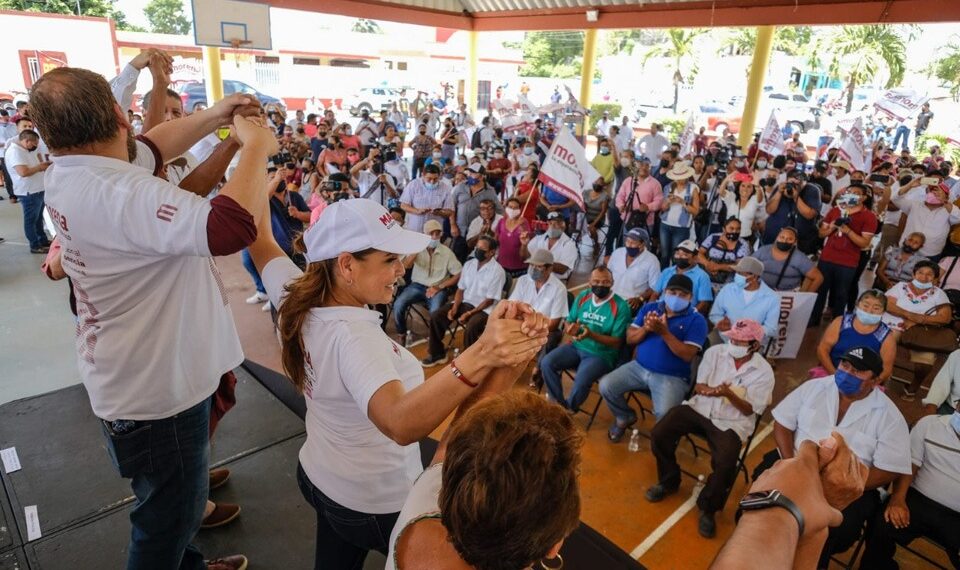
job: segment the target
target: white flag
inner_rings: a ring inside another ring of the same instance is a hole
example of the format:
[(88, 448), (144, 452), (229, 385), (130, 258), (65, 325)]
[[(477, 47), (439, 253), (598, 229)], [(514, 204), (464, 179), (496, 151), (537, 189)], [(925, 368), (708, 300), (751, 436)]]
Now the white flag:
[(911, 117), (919, 113), (922, 104), (928, 101), (929, 97), (912, 89), (900, 88), (885, 90), (873, 105), (876, 109), (885, 113), (891, 117), (899, 121), (905, 121)]
[(759, 150), (772, 156), (777, 156), (783, 154), (785, 149), (784, 144), (782, 131), (776, 119), (775, 115), (772, 111), (770, 117), (764, 130), (761, 135), (758, 145)]
[(844, 135), (839, 147), (839, 155), (848, 162), (856, 169), (866, 173), (870, 172), (870, 165), (868, 161), (866, 141), (863, 131), (862, 120), (858, 117), (852, 127)]
[(539, 180), (544, 184), (575, 202), (584, 211), (582, 191), (591, 187), (596, 180), (602, 177), (585, 157), (585, 150), (567, 128), (560, 128), (559, 132), (550, 148), (542, 165), (539, 175)]
[(685, 158), (692, 152), (695, 136), (694, 116), (691, 112), (686, 125), (679, 138), (679, 144), (680, 146), (679, 155), (681, 159)]

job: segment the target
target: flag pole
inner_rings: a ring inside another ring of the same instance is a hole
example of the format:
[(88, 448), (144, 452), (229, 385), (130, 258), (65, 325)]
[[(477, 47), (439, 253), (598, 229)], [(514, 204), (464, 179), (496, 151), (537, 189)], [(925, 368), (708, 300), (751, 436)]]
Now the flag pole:
[(520, 217), (523, 218), (532, 199), (534, 194), (533, 195), (534, 190), (538, 188), (541, 184), (541, 180), (537, 179), (531, 188), (530, 193), (528, 197), (521, 210)]

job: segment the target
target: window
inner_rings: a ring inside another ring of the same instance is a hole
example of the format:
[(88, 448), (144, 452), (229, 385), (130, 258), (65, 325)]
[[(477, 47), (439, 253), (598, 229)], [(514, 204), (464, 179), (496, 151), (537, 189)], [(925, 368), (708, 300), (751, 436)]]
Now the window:
[(303, 58), (293, 57), (293, 64), (296, 65), (315, 66), (319, 66), (320, 62), (319, 58)]
[(255, 56), (255, 62), (260, 63), (279, 64), (279, 57), (271, 56)]
[(23, 77), (25, 86), (29, 88), (46, 72), (56, 68), (67, 66), (67, 60), (66, 55), (62, 52), (56, 52), (33, 50), (20, 50), (19, 52)]
[(384, 60), (384, 67), (388, 70), (393, 70), (394, 66), (393, 61), (389, 60)]
[(397, 69), (399, 70), (406, 71), (407, 69), (407, 62), (397, 62)]

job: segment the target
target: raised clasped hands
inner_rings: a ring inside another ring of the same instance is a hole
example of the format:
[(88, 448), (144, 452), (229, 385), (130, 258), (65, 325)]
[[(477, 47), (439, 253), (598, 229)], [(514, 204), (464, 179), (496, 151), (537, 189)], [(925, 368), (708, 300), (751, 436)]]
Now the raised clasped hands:
[(479, 341), (484, 357), (494, 368), (524, 365), (537, 354), (547, 339), (549, 320), (525, 303), (510, 301), (500, 301), (490, 314), (486, 327)]

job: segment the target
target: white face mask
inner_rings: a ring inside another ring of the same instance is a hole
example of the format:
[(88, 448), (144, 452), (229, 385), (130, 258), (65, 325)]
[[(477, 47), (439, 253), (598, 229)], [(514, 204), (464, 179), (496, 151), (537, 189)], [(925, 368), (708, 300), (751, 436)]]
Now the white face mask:
[(749, 352), (750, 348), (747, 346), (742, 346), (731, 344), (727, 344), (726, 349), (728, 353), (732, 358), (736, 359), (740, 359), (745, 357)]
[(620, 163), (622, 167), (627, 167), (631, 166), (631, 159), (627, 158), (620, 158)]
[(505, 208), (505, 211), (508, 217), (508, 218), (513, 219), (517, 218), (520, 214), (520, 209), (514, 208)]

